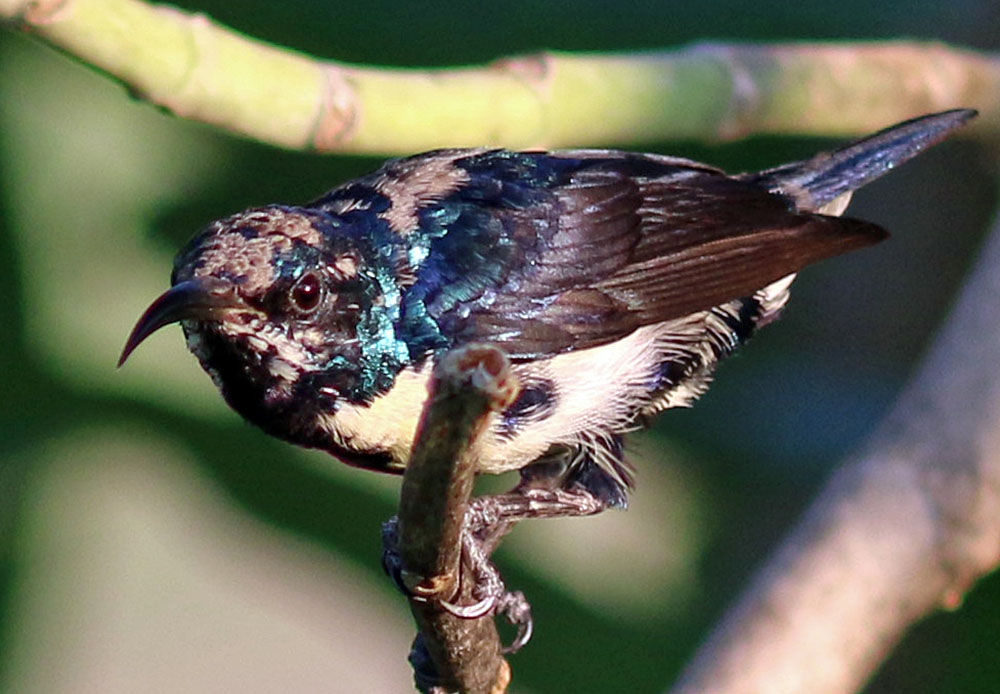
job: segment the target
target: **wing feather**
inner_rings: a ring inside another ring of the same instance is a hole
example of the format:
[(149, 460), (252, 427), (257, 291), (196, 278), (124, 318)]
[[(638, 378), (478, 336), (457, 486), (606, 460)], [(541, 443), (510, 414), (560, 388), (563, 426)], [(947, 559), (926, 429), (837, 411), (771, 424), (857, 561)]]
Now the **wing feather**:
[[(790, 200), (744, 180), (730, 178), (713, 169), (685, 165), (682, 159), (646, 160), (636, 155), (596, 152), (573, 163), (559, 162), (564, 170), (549, 183), (542, 194), (505, 190), (503, 199), (531, 200), (529, 204), (492, 208), (520, 250), (493, 289), (446, 320), (454, 341), (489, 341), (503, 348), (515, 359), (531, 359), (601, 345), (626, 336), (640, 326), (667, 321), (747, 296), (810, 263), (878, 242), (888, 235), (880, 227), (866, 222), (798, 211)], [(509, 175), (503, 186), (533, 185)], [(536, 168), (556, 164), (532, 161)]]

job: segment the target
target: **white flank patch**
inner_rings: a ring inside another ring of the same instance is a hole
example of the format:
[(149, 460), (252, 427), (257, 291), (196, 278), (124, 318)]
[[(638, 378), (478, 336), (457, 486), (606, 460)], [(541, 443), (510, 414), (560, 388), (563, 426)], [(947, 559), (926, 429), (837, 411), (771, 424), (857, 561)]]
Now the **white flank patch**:
[(520, 467), (544, 454), (554, 443), (585, 444), (602, 435), (627, 429), (644, 401), (648, 400), (648, 385), (669, 347), (665, 342), (671, 323), (642, 327), (621, 340), (594, 348), (562, 354), (547, 360), (516, 366), (514, 371), (524, 380), (548, 379), (556, 384), (556, 408), (551, 416), (525, 426), (513, 439), (504, 439), (494, 435), (483, 446), (481, 468), (486, 472), (497, 473)]

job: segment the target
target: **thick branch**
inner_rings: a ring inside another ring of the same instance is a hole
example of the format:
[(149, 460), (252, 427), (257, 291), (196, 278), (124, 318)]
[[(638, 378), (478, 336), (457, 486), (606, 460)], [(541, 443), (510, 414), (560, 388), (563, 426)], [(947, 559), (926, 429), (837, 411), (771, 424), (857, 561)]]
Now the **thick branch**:
[(446, 354), (436, 367), (412, 454), (403, 479), (399, 511), (398, 547), (403, 571), (402, 578), (412, 596), (410, 604), (421, 635), (417, 639), (433, 661), (440, 690), (476, 694), (498, 694), (506, 690), (510, 668), (500, 654), (501, 644), (492, 614), (478, 619), (461, 619), (443, 611), (437, 601), (472, 603), (473, 580), (461, 571), (461, 533), (473, 484), (478, 439), (493, 413), (511, 404), (518, 388), (503, 351), (489, 346), (466, 346)]
[(998, 222), (960, 299), (919, 372), (866, 450), (836, 473), (799, 526), (768, 563), (749, 590), (701, 650), (673, 692), (677, 694), (794, 693), (827, 694), (855, 692), (862, 686), (911, 624), (937, 608), (955, 608), (974, 581), (995, 568), (1000, 560), (1000, 371), (996, 368), (1000, 355), (1000, 226)]
[(713, 140), (759, 133), (845, 135), (866, 133), (916, 114), (956, 107), (977, 107), (982, 113), (978, 128), (1000, 128), (1000, 59), (933, 43), (903, 42), (838, 44), (704, 45), (655, 53), (608, 55), (543, 54), (499, 61), (484, 67), (430, 70), (361, 67), (319, 60), (242, 36), (201, 16), (135, 0), (0, 0), (0, 20), (20, 27), (73, 56), (118, 78), (133, 92), (181, 116), (214, 124), (260, 141), (294, 149), (385, 154), (409, 153), (444, 146), (505, 146), (510, 148), (608, 145), (686, 138)]

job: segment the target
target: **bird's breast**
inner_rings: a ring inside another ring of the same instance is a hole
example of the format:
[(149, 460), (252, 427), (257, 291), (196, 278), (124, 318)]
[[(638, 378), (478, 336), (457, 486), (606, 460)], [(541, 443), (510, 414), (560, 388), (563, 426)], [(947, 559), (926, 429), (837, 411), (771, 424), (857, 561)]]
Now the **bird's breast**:
[(336, 446), (356, 451), (376, 451), (388, 454), (392, 460), (391, 467), (403, 469), (409, 457), (418, 422), (428, 395), (428, 386), (433, 367), (429, 360), (419, 367), (408, 366), (397, 374), (391, 388), (386, 392), (374, 398), (370, 404), (341, 404), (335, 412), (325, 412), (318, 415), (317, 426), (329, 435)]

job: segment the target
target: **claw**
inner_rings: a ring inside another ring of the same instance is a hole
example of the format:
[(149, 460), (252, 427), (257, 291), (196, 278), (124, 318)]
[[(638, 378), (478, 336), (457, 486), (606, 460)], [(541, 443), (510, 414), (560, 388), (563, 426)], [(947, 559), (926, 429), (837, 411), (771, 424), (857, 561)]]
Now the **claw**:
[(518, 625), (518, 629), (517, 634), (513, 641), (507, 646), (500, 648), (501, 655), (507, 655), (516, 653), (529, 642), (533, 634), (533, 620), (530, 619), (526, 622)]
[(533, 634), (533, 619), (530, 605), (521, 591), (515, 591), (504, 594), (498, 602), (497, 613), (503, 614), (509, 623), (517, 627), (517, 634), (512, 642), (507, 646), (501, 649), (502, 654), (514, 654), (529, 642)]
[(510, 624), (517, 627), (517, 634), (511, 643), (500, 650), (502, 654), (514, 654), (529, 642), (533, 634), (533, 620), (530, 606), (523, 593), (517, 591), (505, 593), (499, 597), (491, 595), (471, 605), (464, 606), (458, 605), (442, 600), (437, 601), (441, 608), (450, 614), (463, 619), (476, 619), (492, 614), (503, 615)]
[(395, 518), (383, 525), (383, 567), (405, 596), (423, 602), (437, 602), (443, 611), (461, 619), (477, 619), (492, 615), (501, 615), (518, 630), (513, 641), (501, 651), (505, 654), (515, 653), (528, 643), (533, 634), (533, 621), (530, 606), (522, 592), (507, 592), (501, 575), (489, 557), (500, 540), (518, 521), (528, 518), (592, 515), (605, 509), (608, 505), (606, 500), (596, 497), (587, 489), (574, 487), (573, 489), (520, 489), (507, 494), (473, 499), (468, 510), (461, 538), (462, 570), (471, 572), (470, 580), (475, 595), (486, 595), (471, 605), (460, 605), (435, 598), (440, 592), (431, 590), (425, 595), (416, 595), (412, 582), (408, 581), (396, 548), (398, 541), (398, 525)]
[(477, 602), (467, 606), (457, 605), (444, 600), (437, 600), (438, 604), (447, 612), (452, 615), (463, 619), (477, 619), (491, 613), (494, 609), (498, 601), (495, 596), (490, 595)]

